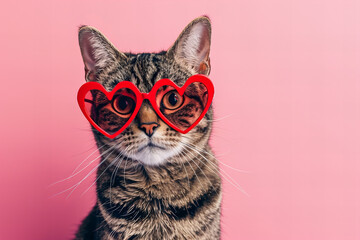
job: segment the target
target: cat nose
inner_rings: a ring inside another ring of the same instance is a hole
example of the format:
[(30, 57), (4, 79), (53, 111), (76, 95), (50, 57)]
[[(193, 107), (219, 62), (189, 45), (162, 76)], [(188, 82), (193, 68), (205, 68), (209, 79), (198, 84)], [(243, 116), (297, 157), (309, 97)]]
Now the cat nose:
[(140, 129), (144, 131), (146, 134), (147, 135), (150, 137), (152, 136), (156, 128), (159, 127), (159, 124), (155, 122), (150, 122), (148, 123), (141, 123), (140, 125)]

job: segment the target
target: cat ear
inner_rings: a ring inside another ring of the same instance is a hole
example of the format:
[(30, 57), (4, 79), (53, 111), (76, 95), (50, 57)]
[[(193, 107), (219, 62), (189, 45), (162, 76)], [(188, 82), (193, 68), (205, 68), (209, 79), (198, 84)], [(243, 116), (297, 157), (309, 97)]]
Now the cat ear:
[(99, 71), (113, 64), (118, 61), (124, 60), (127, 58), (124, 54), (120, 52), (107, 40), (105, 36), (101, 34), (98, 30), (92, 27), (88, 26), (83, 26), (79, 28), (79, 33), (78, 35), (81, 52), (85, 67), (85, 77), (87, 81), (93, 81), (97, 80), (97, 75)]
[(186, 65), (195, 70), (196, 73), (208, 75), (211, 69), (209, 56), (211, 39), (211, 25), (210, 20), (207, 16), (203, 16), (195, 19), (187, 25), (173, 45), (168, 51), (167, 54), (170, 57), (174, 57), (176, 60), (186, 64)]

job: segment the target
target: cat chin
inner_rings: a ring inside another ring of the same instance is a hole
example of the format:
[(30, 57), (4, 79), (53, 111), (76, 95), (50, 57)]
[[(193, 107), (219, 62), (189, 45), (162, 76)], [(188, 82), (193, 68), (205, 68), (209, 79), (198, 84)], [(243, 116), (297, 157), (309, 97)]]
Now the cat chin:
[(147, 147), (129, 157), (133, 159), (139, 161), (144, 164), (147, 165), (152, 166), (156, 166), (164, 164), (170, 158), (176, 155), (180, 152), (181, 149), (176, 148), (172, 149), (165, 149), (154, 147)]

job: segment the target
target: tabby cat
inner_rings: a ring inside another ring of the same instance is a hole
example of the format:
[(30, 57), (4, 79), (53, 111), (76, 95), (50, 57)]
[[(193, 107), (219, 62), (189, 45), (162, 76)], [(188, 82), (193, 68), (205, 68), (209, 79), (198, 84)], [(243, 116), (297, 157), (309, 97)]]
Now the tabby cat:
[[(221, 182), (217, 162), (212, 153), (208, 143), (212, 127), (212, 111), (211, 107), (199, 124), (186, 134), (182, 134), (172, 129), (157, 116), (149, 102), (145, 99), (135, 119), (123, 132), (113, 139), (108, 138), (92, 127), (96, 143), (102, 156), (101, 163), (98, 168), (96, 185), (97, 201), (91, 212), (83, 221), (74, 239), (125, 239), (129, 240), (142, 239), (220, 239), (221, 191)], [(96, 28), (85, 26), (79, 28), (79, 43), (85, 67), (85, 81), (95, 81), (100, 83), (110, 92), (119, 81), (129, 81), (136, 85), (141, 92), (149, 92), (156, 81), (165, 78), (169, 78), (181, 87), (190, 76), (197, 74), (209, 75), (210, 71), (210, 61), (209, 57), (211, 36), (211, 25), (208, 17), (204, 16), (195, 19), (184, 29), (175, 42), (168, 50), (157, 53), (144, 53), (136, 54), (119, 52)]]

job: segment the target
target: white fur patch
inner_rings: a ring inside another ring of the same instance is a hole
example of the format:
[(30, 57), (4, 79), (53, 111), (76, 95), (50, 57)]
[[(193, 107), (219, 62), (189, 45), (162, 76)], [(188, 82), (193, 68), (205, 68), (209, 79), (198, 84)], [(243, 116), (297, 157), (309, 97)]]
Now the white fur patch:
[(138, 147), (138, 151), (133, 152), (133, 151), (125, 153), (123, 154), (127, 156), (129, 156), (128, 157), (141, 162), (147, 165), (154, 166), (160, 165), (166, 163), (167, 160), (172, 157), (179, 155), (183, 150), (184, 149), (182, 142), (186, 143), (188, 139), (181, 139), (183, 140), (176, 145), (178, 146), (167, 147), (159, 142), (155, 139), (152, 143), (161, 147), (163, 148), (155, 147), (148, 147), (142, 148), (145, 146), (151, 141), (146, 137), (146, 139), (144, 139), (144, 143), (140, 146)]
[(177, 155), (182, 151), (183, 147), (179, 144), (179, 145), (170, 149), (163, 149), (155, 147), (147, 147), (142, 150), (141, 151), (131, 155), (130, 157), (143, 163), (147, 165), (151, 165), (154, 166), (163, 164), (170, 158)]

